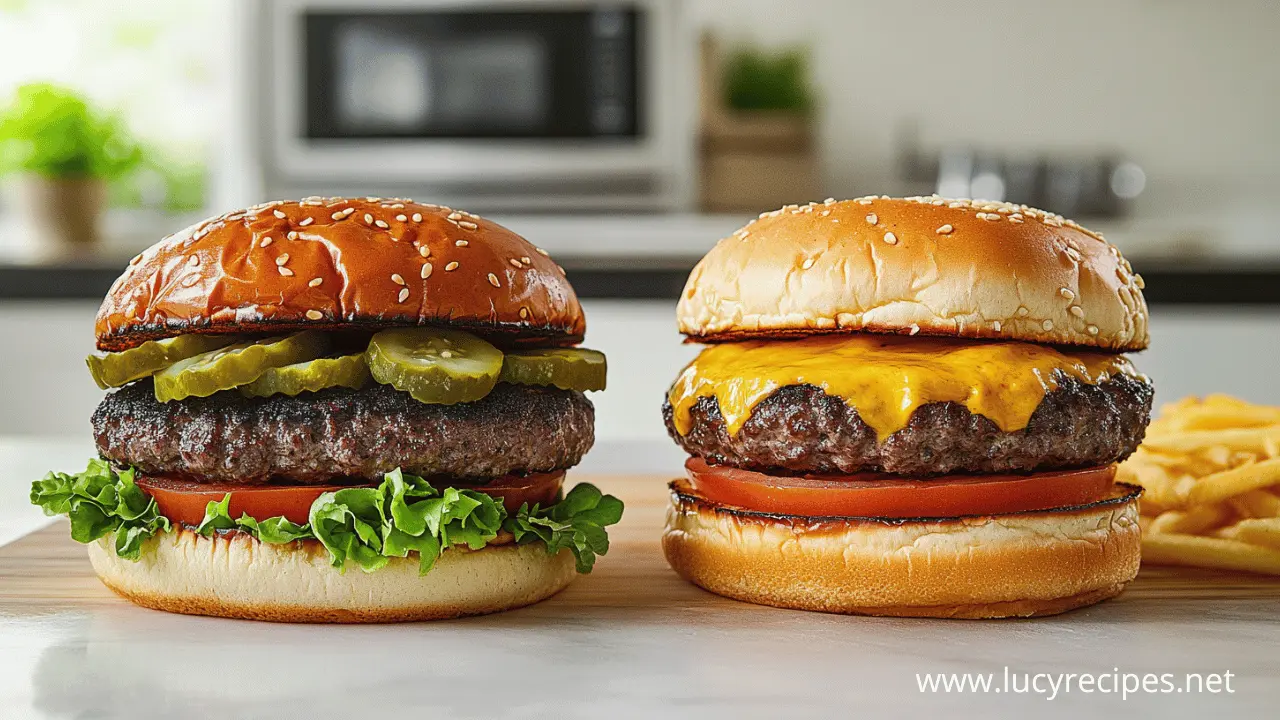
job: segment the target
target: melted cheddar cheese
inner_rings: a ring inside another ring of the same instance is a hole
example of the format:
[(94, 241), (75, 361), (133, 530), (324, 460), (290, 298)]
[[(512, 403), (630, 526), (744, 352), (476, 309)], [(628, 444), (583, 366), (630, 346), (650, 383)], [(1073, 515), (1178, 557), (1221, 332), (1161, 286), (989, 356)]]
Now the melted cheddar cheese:
[(988, 417), (1004, 432), (1024, 429), (1046, 393), (1055, 389), (1063, 376), (1095, 385), (1118, 373), (1140, 377), (1125, 356), (1104, 353), (1066, 352), (1037, 344), (878, 335), (827, 335), (789, 341), (744, 341), (709, 346), (683, 370), (669, 392), (676, 430), (683, 436), (691, 427), (690, 409), (700, 397), (716, 397), (730, 435), (737, 434), (757, 404), (785, 385), (811, 384), (845, 400), (882, 439), (904, 427), (919, 406), (940, 402), (962, 403), (971, 413)]

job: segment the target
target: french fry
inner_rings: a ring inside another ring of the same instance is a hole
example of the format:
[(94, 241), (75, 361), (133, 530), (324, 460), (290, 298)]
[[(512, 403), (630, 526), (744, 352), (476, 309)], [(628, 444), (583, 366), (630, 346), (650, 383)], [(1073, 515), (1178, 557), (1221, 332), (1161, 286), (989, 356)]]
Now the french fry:
[(1280, 407), (1257, 406), (1222, 394), (1201, 398), (1190, 397), (1163, 406), (1161, 416), (1149, 425), (1143, 445), (1119, 467), (1118, 480), (1141, 485), (1145, 490), (1140, 509), (1145, 562), (1188, 565), (1280, 574)]
[(1143, 561), (1154, 564), (1193, 566), (1273, 574), (1280, 574), (1280, 549), (1259, 546), (1237, 540), (1181, 534), (1166, 534), (1154, 533), (1143, 537)]
[(1193, 507), (1183, 511), (1175, 510), (1164, 512), (1152, 520), (1149, 532), (1173, 534), (1199, 534), (1221, 526), (1233, 516), (1233, 512), (1226, 507), (1219, 505), (1206, 505)]
[(1264, 453), (1268, 443), (1275, 443), (1280, 440), (1280, 425), (1272, 425), (1264, 427), (1210, 430), (1193, 430), (1158, 435), (1147, 438), (1143, 444), (1148, 450), (1164, 453), (1191, 453), (1223, 447), (1229, 450)]
[(1191, 503), (1215, 503), (1246, 492), (1263, 488), (1280, 483), (1280, 458), (1273, 458), (1245, 465), (1203, 477), (1188, 489), (1187, 500)]
[(1234, 497), (1229, 500), (1231, 504), (1241, 516), (1248, 518), (1273, 518), (1280, 517), (1280, 497), (1264, 490), (1254, 490)]
[(1280, 551), (1280, 518), (1252, 518), (1242, 520), (1237, 523), (1218, 531), (1221, 537), (1239, 541)]

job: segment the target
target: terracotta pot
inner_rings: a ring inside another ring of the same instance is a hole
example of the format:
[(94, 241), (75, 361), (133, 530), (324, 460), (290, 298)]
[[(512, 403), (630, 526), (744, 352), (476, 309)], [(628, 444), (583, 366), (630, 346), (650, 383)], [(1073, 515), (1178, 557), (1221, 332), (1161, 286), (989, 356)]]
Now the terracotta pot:
[(16, 179), (16, 202), (13, 209), (18, 215), (21, 224), (37, 244), (84, 245), (96, 243), (99, 238), (99, 219), (106, 201), (107, 189), (105, 181), (99, 178), (79, 177), (48, 177), (31, 174)]

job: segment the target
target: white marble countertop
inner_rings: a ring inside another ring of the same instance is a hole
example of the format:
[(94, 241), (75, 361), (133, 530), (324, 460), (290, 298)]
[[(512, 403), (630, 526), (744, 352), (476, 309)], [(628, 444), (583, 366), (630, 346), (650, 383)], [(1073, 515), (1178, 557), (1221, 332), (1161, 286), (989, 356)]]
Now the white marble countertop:
[[(0, 610), (0, 718), (404, 718), (421, 715), (454, 718), (689, 718), (992, 717), (1275, 717), (1280, 700), (1280, 602), (1239, 583), (1212, 593), (1194, 592), (1166, 573), (1110, 602), (1056, 618), (1002, 622), (889, 620), (776, 610), (719, 599), (681, 582), (666, 568), (655, 545), (662, 512), (656, 503), (636, 502), (618, 532), (630, 538), (564, 593), (534, 607), (495, 616), (436, 623), (362, 627), (279, 625), (172, 615), (136, 608), (106, 595), (78, 606), (52, 599)], [(993, 673), (1000, 688), (1005, 667), (1012, 673), (1172, 673), (1180, 686), (1186, 673), (1232, 673), (1231, 693), (1069, 693), (921, 693), (916, 673)], [(0, 541), (41, 522), (39, 512), (11, 512), (25, 501), (25, 480), (51, 468), (77, 468), (85, 458), (88, 442), (0, 440), (0, 459), (10, 477), (0, 485)], [(642, 486), (616, 479), (605, 488), (617, 493)], [(625, 448), (599, 448), (596, 453), (625, 453)]]

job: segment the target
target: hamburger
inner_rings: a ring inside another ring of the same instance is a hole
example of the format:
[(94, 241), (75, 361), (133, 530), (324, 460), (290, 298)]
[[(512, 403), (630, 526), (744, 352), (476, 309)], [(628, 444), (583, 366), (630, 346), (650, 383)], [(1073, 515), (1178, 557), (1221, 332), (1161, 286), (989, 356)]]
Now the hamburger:
[(92, 377), (109, 393), (91, 417), (98, 457), (81, 474), (51, 473), (33, 484), (30, 500), (50, 515), (69, 515), (72, 538), (87, 544), (91, 564), (106, 587), (139, 605), (174, 612), (293, 622), (404, 621), (488, 613), (538, 602), (562, 589), (609, 548), (606, 527), (620, 520), (623, 503), (586, 483), (563, 493), (564, 475), (593, 445), (593, 406), (583, 393), (605, 388), (605, 357), (579, 346), (585, 330), (584, 312), (562, 270), (541, 250), (499, 224), (451, 208), (397, 199), (308, 198), (298, 202), (272, 202), (212, 218), (173, 235), (135, 257), (109, 291), (96, 317), (97, 354), (87, 359)]
[(978, 618), (1056, 614), (1113, 597), (1135, 577), (1140, 562), (1139, 488), (1115, 482), (1116, 463), (1135, 451), (1149, 419), (1153, 388), (1124, 355), (1148, 346), (1148, 316), (1139, 275), (1104, 237), (1060, 216), (1020, 205), (929, 197), (870, 197), (781, 208), (767, 213), (720, 242), (694, 267), (677, 306), (679, 328), (689, 341), (707, 345), (671, 386), (662, 410), (670, 436), (689, 454), (686, 477), (673, 482), (663, 551), (682, 577), (712, 592), (745, 601), (790, 608), (871, 615)]

